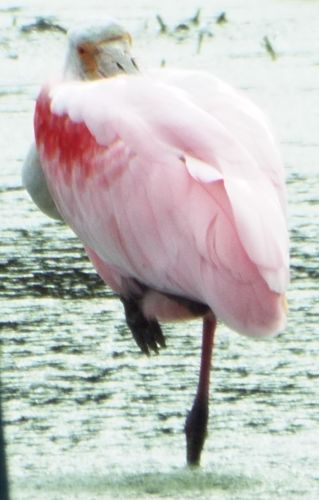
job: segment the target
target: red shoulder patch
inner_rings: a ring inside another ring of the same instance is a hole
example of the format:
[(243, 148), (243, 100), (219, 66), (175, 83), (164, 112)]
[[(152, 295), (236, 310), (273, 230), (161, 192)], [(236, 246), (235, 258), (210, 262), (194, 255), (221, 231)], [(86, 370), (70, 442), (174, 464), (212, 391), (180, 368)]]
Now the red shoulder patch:
[(44, 167), (54, 159), (58, 159), (59, 169), (68, 178), (73, 168), (79, 168), (84, 177), (90, 176), (92, 161), (91, 160), (94, 155), (106, 149), (99, 145), (87, 127), (83, 122), (77, 123), (72, 121), (67, 114), (59, 115), (52, 112), (51, 107), (51, 101), (48, 88), (44, 88), (37, 99), (34, 120), (34, 128), (37, 147), (44, 162)]

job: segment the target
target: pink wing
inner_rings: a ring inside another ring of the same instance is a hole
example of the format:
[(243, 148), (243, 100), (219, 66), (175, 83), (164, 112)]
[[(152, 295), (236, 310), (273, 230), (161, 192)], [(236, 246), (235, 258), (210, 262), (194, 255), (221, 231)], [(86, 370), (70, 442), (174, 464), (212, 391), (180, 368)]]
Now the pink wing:
[[(150, 76), (115, 78), (99, 82), (65, 84), (42, 93), (38, 100), (35, 121), (36, 140), (41, 160), (54, 201), (64, 218), (93, 253), (93, 261), (103, 278), (103, 264), (106, 280), (119, 292), (122, 280), (134, 278), (156, 290), (179, 295), (208, 304), (217, 316), (237, 331), (250, 335), (266, 335), (278, 331), (285, 322), (283, 299), (288, 280), (288, 241), (281, 165), (265, 122), (252, 104), (245, 116), (244, 101), (233, 92), (225, 109), (225, 118), (218, 98), (208, 100), (206, 112), (203, 94), (194, 92), (186, 85), (161, 81)], [(258, 155), (242, 133), (235, 135), (239, 125), (230, 125), (232, 108), (242, 126), (248, 128), (258, 151), (258, 143), (267, 151), (265, 162), (258, 162)], [(228, 94), (222, 87), (221, 97), (227, 101)], [(220, 109), (214, 113), (214, 100)]]
[(210, 74), (198, 71), (162, 70), (153, 70), (151, 73), (152, 77), (159, 79), (167, 84), (176, 86), (187, 92), (190, 99), (197, 105), (217, 119), (246, 149), (255, 159), (259, 167), (272, 182), (276, 190), (284, 212), (286, 212), (286, 196), (284, 168), (268, 121), (265, 116), (257, 106), (242, 93)]

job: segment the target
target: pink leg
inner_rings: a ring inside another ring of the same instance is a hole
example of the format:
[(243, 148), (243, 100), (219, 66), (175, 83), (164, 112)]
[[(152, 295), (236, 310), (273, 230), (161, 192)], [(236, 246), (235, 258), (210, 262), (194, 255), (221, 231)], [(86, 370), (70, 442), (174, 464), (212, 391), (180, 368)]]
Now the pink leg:
[(216, 319), (213, 313), (209, 313), (203, 320), (202, 347), (199, 381), (196, 394), (192, 408), (187, 417), (185, 427), (187, 450), (187, 464), (193, 466), (198, 466), (200, 462), (200, 458), (207, 432), (207, 428), (209, 409), (208, 410), (209, 392), (209, 386), (211, 362), (215, 329), (216, 329)]

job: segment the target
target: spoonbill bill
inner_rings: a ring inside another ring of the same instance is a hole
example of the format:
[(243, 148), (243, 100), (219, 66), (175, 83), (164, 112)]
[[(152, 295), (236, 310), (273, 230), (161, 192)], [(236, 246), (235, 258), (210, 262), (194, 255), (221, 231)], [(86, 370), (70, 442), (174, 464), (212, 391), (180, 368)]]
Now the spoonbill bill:
[(197, 391), (185, 425), (188, 465), (199, 465), (207, 430), (210, 368), (217, 319), (239, 333), (257, 338), (275, 335), (286, 326), (286, 291), (289, 279), (289, 259), (284, 168), (270, 126), (262, 111), (243, 94), (217, 78), (205, 72), (174, 70), (156, 70), (140, 73), (130, 51), (131, 37), (115, 20), (109, 20), (105, 24), (71, 30), (64, 77), (58, 82), (44, 86), (37, 99), (34, 122), (35, 138), (23, 170), (24, 183), (36, 204), (51, 217), (63, 219), (79, 237), (99, 275), (118, 295), (123, 304), (127, 323), (137, 343), (144, 352), (157, 351), (166, 345), (160, 322), (186, 320), (198, 317), (203, 319), (201, 363)]

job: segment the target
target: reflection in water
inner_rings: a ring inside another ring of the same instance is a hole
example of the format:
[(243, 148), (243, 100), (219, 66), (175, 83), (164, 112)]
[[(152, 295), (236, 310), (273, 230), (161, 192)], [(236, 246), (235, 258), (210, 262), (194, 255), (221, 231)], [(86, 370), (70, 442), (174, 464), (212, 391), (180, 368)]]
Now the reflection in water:
[[(36, 211), (20, 187), (20, 167), (31, 138), (31, 119), (34, 95), (43, 78), (43, 61), (57, 61), (56, 53), (64, 42), (62, 34), (45, 33), (21, 34), (7, 13), (0, 12), (7, 26), (2, 43), (5, 56), (0, 61), (0, 115), (2, 160), (0, 197), (1, 225), (0, 268), (2, 371), (7, 439), (14, 499), (65, 498), (141, 498), (145, 497), (212, 498), (315, 498), (319, 487), (318, 464), (318, 387), (319, 371), (316, 364), (318, 327), (318, 144), (318, 116), (310, 110), (318, 109), (318, 79), (317, 60), (312, 39), (315, 3), (295, 2), (273, 3), (272, 10), (254, 12), (254, 23), (243, 2), (230, 2), (226, 25), (214, 29), (215, 38), (203, 41), (200, 53), (195, 56), (197, 42), (190, 35), (177, 45), (172, 37), (157, 37), (156, 20), (146, 30), (141, 3), (137, 1), (135, 14), (128, 21), (145, 59), (159, 64), (164, 55), (174, 65), (205, 67), (233, 80), (267, 106), (281, 136), (282, 147), (287, 165), (292, 243), (292, 283), (289, 294), (290, 320), (286, 332), (270, 342), (254, 342), (230, 332), (221, 325), (215, 350), (209, 438), (206, 443), (202, 471), (184, 471), (183, 423), (195, 390), (200, 350), (199, 322), (165, 327), (168, 346), (160, 355), (146, 358), (139, 353), (126, 328), (121, 305), (95, 274), (76, 238), (61, 224), (49, 221)], [(282, 34), (276, 41), (277, 61), (268, 60), (258, 42), (273, 30)], [(57, 16), (57, 24), (67, 25), (72, 16), (68, 9)], [(31, 24), (35, 19), (22, 8), (20, 24)], [(172, 7), (163, 2), (163, 19), (169, 19)], [(88, 8), (79, 2), (79, 17)], [(201, 14), (211, 21), (210, 9)], [(114, 15), (121, 15), (121, 5)], [(14, 50), (18, 58), (9, 57)]]

